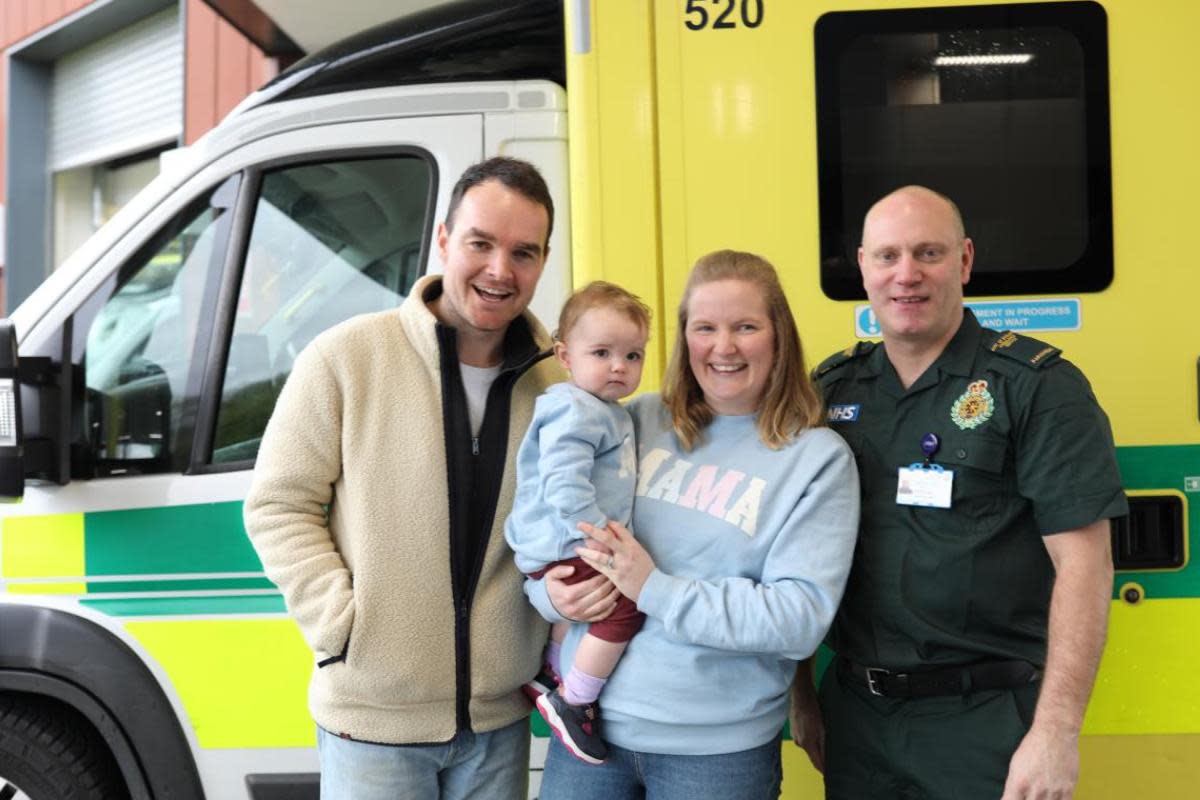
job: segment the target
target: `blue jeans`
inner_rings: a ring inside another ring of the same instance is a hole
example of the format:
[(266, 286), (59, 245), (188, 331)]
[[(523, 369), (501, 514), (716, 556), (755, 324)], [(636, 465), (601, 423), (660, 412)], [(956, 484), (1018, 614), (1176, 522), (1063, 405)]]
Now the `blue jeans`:
[(502, 729), (480, 734), (462, 732), (447, 743), (427, 745), (382, 745), (343, 739), (318, 727), (317, 738), (321, 771), (320, 794), (322, 800), (450, 800), (523, 800), (527, 797), (530, 734), (528, 719), (523, 719)]
[(625, 749), (609, 744), (609, 758), (602, 766), (587, 765), (573, 756), (554, 738), (548, 752), (539, 800), (700, 800), (730, 800), (775, 800), (779, 795), (782, 778), (779, 740), (775, 739), (757, 748), (728, 754), (693, 756), (644, 753)]

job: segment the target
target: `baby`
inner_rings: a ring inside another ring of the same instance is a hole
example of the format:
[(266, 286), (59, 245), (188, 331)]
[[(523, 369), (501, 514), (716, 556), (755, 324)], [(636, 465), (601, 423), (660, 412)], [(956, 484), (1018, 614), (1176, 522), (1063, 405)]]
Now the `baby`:
[[(538, 579), (550, 568), (565, 563), (576, 570), (565, 582), (574, 584), (598, 573), (574, 554), (584, 538), (577, 526), (582, 522), (603, 528), (610, 520), (629, 525), (635, 489), (637, 466), (632, 417), (617, 401), (632, 394), (640, 384), (651, 312), (636, 296), (611, 283), (596, 281), (577, 291), (563, 306), (556, 335), (555, 355), (569, 372), (570, 382), (554, 385), (538, 398), (533, 419), (518, 453), (516, 497), (505, 531), (519, 570)], [(547, 672), (526, 687), (537, 693), (536, 705), (556, 735), (573, 755), (590, 764), (602, 764), (608, 753), (600, 731), (597, 698), (633, 635), (640, 629), (644, 618), (632, 601), (621, 595), (611, 616), (591, 625), (576, 651), (573, 666), (556, 689), (559, 652), (570, 623), (554, 624), (546, 653)]]

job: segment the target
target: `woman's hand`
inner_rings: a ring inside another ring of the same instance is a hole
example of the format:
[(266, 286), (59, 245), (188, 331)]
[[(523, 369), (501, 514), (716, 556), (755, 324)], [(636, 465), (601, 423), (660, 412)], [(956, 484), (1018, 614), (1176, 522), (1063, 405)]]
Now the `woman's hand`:
[(813, 682), (812, 659), (799, 662), (791, 691), (789, 719), (793, 741), (799, 747), (805, 750), (814, 768), (820, 773), (824, 774), (825, 738), (825, 730), (815, 688)]
[[(621, 593), (636, 603), (646, 581), (655, 567), (654, 561), (629, 530), (618, 523), (610, 521), (606, 528), (597, 528), (586, 523), (579, 523), (579, 529), (589, 537), (587, 547), (576, 548), (576, 554), (611, 581)], [(593, 546), (593, 542), (601, 547)]]
[(546, 591), (553, 606), (560, 615), (570, 621), (590, 623), (601, 621), (609, 616), (615, 607), (618, 597), (618, 590), (610, 580), (602, 575), (597, 575), (575, 584), (568, 584), (563, 581), (574, 573), (575, 567), (568, 565), (559, 565), (548, 570), (543, 577), (546, 583)]

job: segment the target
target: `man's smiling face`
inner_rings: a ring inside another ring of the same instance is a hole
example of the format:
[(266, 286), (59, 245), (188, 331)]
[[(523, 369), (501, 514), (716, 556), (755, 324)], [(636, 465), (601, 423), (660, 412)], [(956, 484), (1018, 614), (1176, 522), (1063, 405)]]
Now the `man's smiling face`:
[(955, 213), (941, 197), (926, 190), (907, 188), (886, 197), (872, 208), (864, 221), (863, 239), (858, 256), (864, 287), (886, 338), (920, 345), (941, 346), (952, 338), (962, 318), (963, 287), (969, 279), (973, 258), (973, 243), (963, 235)]
[(533, 296), (547, 257), (548, 213), (544, 207), (494, 179), (485, 181), (467, 191), (450, 222), (452, 227), (440, 226), (437, 237), (438, 252), (444, 267), (443, 292), (439, 308), (447, 317), (444, 322), (467, 333), (492, 333), (502, 331), (525, 310)]

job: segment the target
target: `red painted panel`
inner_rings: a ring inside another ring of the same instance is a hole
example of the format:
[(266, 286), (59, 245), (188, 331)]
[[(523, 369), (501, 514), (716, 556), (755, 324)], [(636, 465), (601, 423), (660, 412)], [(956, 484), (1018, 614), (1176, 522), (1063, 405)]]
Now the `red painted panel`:
[(5, 48), (17, 38), (15, 34), (15, 11), (13, 4), (5, 3), (0, 3), (0, 48)]
[(10, 42), (15, 42), (23, 37), (25, 10), (23, 0), (10, 0), (10, 2), (3, 4), (9, 22), (8, 27), (10, 34)]
[[(5, 203), (5, 186), (7, 161), (5, 151), (7, 115), (0, 112), (0, 204)], [(7, 79), (6, 72), (8, 61), (8, 56), (0, 57), (0, 109), (6, 108), (6, 95)], [(0, 261), (4, 260), (3, 251), (0, 249)]]
[(0, 48), (6, 47), (55, 22), (71, 11), (86, 5), (94, 0), (0, 0)]
[(60, 19), (67, 16), (67, 0), (46, 0), (46, 8), (48, 16), (51, 20)]
[(44, 0), (10, 0), (10, 2), (23, 2), (24, 8), (23, 31), (21, 36), (27, 36), (44, 27), (47, 21), (47, 15)]
[(216, 124), (216, 73), (215, 68), (218, 16), (201, 0), (188, 0), (186, 10), (185, 59), (185, 83), (184, 140), (187, 145), (192, 143)]
[(251, 46), (250, 59), (250, 83), (251, 91), (257, 90), (276, 76), (279, 72), (279, 63), (277, 59), (267, 56), (255, 46)]
[(186, 10), (185, 59), (185, 142), (190, 144), (214, 126), (248, 94), (274, 76), (278, 72), (275, 60), (265, 57), (262, 52), (200, 0), (188, 0)]
[(216, 56), (216, 74), (217, 78), (216, 97), (216, 115), (218, 121), (249, 93), (249, 43), (238, 31), (223, 21), (218, 24)]
[[(5, 203), (6, 157), (5, 147), (6, 135), (6, 115), (0, 112), (0, 207)], [(4, 294), (4, 289), (7, 281), (3, 278), (5, 257), (4, 248), (0, 248), (0, 316), (7, 316), (7, 309)], [(7, 54), (0, 57), (0, 108), (4, 108), (6, 104), (5, 90), (7, 85), (7, 77), (6, 72), (8, 60)]]

